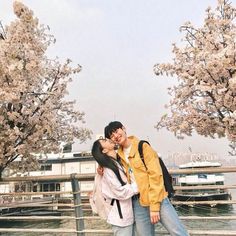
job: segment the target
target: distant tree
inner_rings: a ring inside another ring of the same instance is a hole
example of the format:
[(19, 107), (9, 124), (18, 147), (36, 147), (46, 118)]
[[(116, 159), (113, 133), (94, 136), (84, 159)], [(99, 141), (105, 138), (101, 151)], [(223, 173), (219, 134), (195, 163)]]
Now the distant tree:
[(218, 137), (227, 137), (230, 142), (236, 142), (236, 28), (235, 24), (236, 10), (227, 0), (218, 0), (218, 5), (214, 11), (209, 7), (206, 11), (206, 17), (204, 21), (204, 25), (200, 28), (196, 28), (189, 22), (185, 23), (180, 29), (184, 34), (184, 41), (182, 47), (177, 47), (174, 43), (173, 48), (174, 59), (172, 63), (158, 64), (154, 65), (154, 71), (157, 75), (161, 75), (165, 74), (177, 77), (178, 81), (176, 86), (169, 88), (172, 99), (167, 107), (170, 109), (170, 113), (163, 116), (156, 126), (157, 130), (165, 126), (170, 131), (180, 138), (184, 135), (191, 135), (194, 130), (199, 134), (213, 138)]
[[(82, 127), (80, 123), (84, 123), (84, 113), (79, 111), (74, 111), (74, 102), (66, 100), (68, 82), (72, 81), (72, 76), (80, 72), (81, 66), (72, 67), (69, 59), (63, 64), (56, 59), (49, 59), (46, 54), (46, 50), (50, 44), (55, 42), (53, 36), (47, 33), (48, 29), (42, 25), (39, 25), (38, 19), (33, 16), (33, 12), (20, 2), (15, 1), (13, 5), (14, 11), (18, 18), (7, 27), (5, 29), (0, 40), (0, 177), (5, 167), (20, 168), (23, 172), (28, 168), (33, 168), (37, 163), (33, 153), (41, 153), (58, 152), (60, 144), (65, 143), (70, 143), (76, 138), (82, 142), (90, 137), (91, 131)], [(12, 162), (17, 159), (21, 161)]]

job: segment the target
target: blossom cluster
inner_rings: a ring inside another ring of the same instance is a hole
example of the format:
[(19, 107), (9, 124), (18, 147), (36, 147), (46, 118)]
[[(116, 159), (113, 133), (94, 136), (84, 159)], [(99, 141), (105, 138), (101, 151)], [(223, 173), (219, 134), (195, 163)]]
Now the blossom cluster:
[(180, 29), (184, 34), (184, 45), (178, 48), (174, 43), (173, 48), (174, 59), (172, 63), (163, 63), (154, 65), (154, 71), (156, 75), (170, 75), (177, 78), (179, 84), (169, 89), (172, 97), (170, 102), (167, 106), (170, 111), (168, 115), (163, 116), (156, 126), (157, 129), (164, 127), (173, 132), (180, 138), (184, 135), (191, 135), (194, 130), (201, 135), (212, 137), (227, 137), (231, 142), (236, 142), (236, 27), (235, 23), (236, 9), (226, 0), (218, 0), (218, 5), (214, 11), (209, 7), (206, 11), (206, 15), (203, 26), (199, 28), (194, 27), (190, 22), (185, 23)]
[(0, 174), (7, 166), (11, 165), (16, 158), (21, 159), (20, 168), (32, 167), (35, 159), (32, 153), (46, 153), (59, 151), (60, 144), (71, 142), (76, 138), (83, 141), (90, 137), (91, 131), (83, 127), (84, 119), (84, 113), (74, 109), (74, 101), (68, 101), (64, 98), (68, 94), (67, 87), (68, 83), (80, 72), (82, 66), (72, 66), (71, 60), (61, 63), (56, 59), (49, 59), (45, 53), (49, 45), (55, 42), (54, 37), (48, 33), (48, 29), (43, 25), (39, 25), (38, 19), (34, 16), (32, 11), (21, 2), (15, 1), (13, 5), (17, 19), (5, 28), (5, 38), (0, 41)]

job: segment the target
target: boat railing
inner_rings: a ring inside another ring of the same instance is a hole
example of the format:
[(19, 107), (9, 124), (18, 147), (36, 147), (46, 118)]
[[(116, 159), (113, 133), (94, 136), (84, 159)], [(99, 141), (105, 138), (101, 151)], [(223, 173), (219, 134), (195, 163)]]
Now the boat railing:
[[(75, 174), (77, 173), (69, 175), (47, 176), (35, 176), (13, 177), (2, 178), (1, 183), (17, 182), (42, 181), (71, 182), (72, 191), (57, 191), (35, 192), (16, 192), (2, 193), (0, 194), (1, 198), (8, 198), (13, 200), (8, 203), (0, 202), (0, 209), (20, 208), (22, 209), (33, 208), (37, 209), (45, 208), (62, 212), (71, 211), (75, 213), (69, 216), (64, 214), (59, 216), (47, 215), (49, 216), (18, 216), (3, 214), (0, 217), (0, 221), (25, 221), (29, 222), (36, 221), (46, 221), (65, 220), (74, 221), (74, 228), (69, 227), (65, 228), (27, 228), (21, 228), (3, 227), (3, 224), (0, 224), (0, 234), (4, 232), (13, 234), (22, 233), (25, 235), (32, 233), (44, 235), (45, 234), (55, 233), (57, 235), (74, 235), (78, 236), (93, 235), (113, 235), (110, 226), (98, 216), (92, 214), (89, 203), (85, 201), (88, 191), (81, 191), (80, 187), (80, 183), (84, 181), (94, 181), (94, 174)], [(180, 216), (180, 217), (184, 224), (191, 221), (202, 221), (206, 222), (206, 229), (192, 229), (191, 227), (187, 227), (190, 235), (236, 235), (236, 230), (207, 229), (208, 221), (231, 221), (236, 220), (236, 215), (225, 215), (219, 216), (218, 214), (213, 216), (200, 216), (196, 215)], [(195, 170), (191, 169), (185, 170), (170, 170), (170, 174), (193, 173), (236, 173), (236, 166), (234, 167), (210, 168), (202, 170), (200, 169)], [(223, 204), (232, 205), (236, 204), (235, 198), (227, 201), (213, 201), (201, 202), (201, 204)], [(206, 187), (213, 189), (236, 189), (236, 185), (214, 185)], [(70, 197), (65, 198), (65, 202), (59, 202), (56, 196), (60, 195), (65, 195)], [(168, 235), (167, 231), (164, 229), (157, 230), (158, 235)], [(30, 199), (31, 195), (35, 197), (32, 201), (28, 200), (22, 201), (16, 201), (17, 197), (20, 199)], [(199, 203), (187, 201), (187, 202), (183, 204), (192, 206)], [(175, 189), (188, 189), (188, 186), (176, 186)], [(172, 203), (176, 206), (180, 205), (184, 202), (173, 201)], [(53, 197), (46, 199), (40, 199), (40, 197), (45, 195)], [(198, 189), (203, 189), (207, 186), (194, 186)], [(37, 201), (37, 196), (39, 197)], [(91, 227), (91, 222), (93, 223)]]

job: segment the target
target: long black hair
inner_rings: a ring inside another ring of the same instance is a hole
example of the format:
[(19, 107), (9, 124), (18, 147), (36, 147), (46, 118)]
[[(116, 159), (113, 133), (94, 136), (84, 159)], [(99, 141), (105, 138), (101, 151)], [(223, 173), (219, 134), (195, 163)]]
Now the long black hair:
[(109, 156), (101, 151), (103, 151), (103, 149), (99, 139), (95, 141), (92, 147), (92, 154), (94, 158), (101, 167), (103, 167), (111, 169), (115, 174), (122, 185), (124, 185), (126, 184), (122, 179), (120, 175), (119, 169), (115, 160), (110, 156)]

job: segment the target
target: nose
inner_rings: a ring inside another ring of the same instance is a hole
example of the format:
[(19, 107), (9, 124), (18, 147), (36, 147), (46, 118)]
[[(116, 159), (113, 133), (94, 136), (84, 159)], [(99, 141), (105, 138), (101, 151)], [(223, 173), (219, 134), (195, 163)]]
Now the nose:
[(114, 135), (113, 141), (116, 142), (119, 137), (119, 136), (116, 132)]

